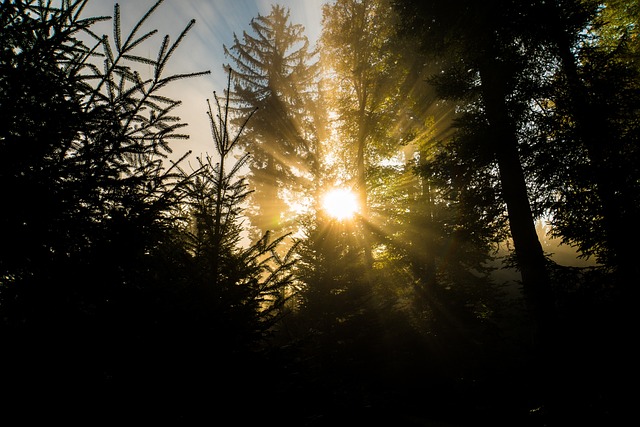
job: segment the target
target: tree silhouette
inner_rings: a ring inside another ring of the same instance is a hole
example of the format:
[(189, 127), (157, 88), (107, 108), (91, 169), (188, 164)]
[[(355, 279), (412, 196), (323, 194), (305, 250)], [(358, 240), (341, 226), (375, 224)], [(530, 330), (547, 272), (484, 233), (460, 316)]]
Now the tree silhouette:
[[(228, 86), (225, 99), (221, 101), (216, 94), (214, 107), (209, 103), (208, 114), (217, 157), (198, 158), (199, 166), (189, 181), (187, 198), (189, 224), (186, 235), (188, 247), (193, 256), (195, 287), (202, 295), (197, 298), (201, 314), (217, 337), (211, 341), (214, 346), (236, 352), (254, 348), (285, 313), (285, 304), (291, 293), (292, 278), (290, 271), (294, 262), (292, 247), (282, 258), (277, 252), (278, 246), (287, 236), (273, 239), (270, 232), (265, 233), (260, 239), (247, 247), (241, 239), (246, 229), (243, 225), (244, 202), (250, 194), (246, 179), (240, 176), (246, 165), (252, 160), (248, 154), (241, 155), (235, 163), (229, 164), (229, 158), (241, 142), (242, 133), (253, 116), (253, 112), (248, 115), (233, 134), (230, 113), (230, 102)], [(232, 80), (232, 71), (229, 69), (229, 86)]]
[[(402, 96), (399, 90), (405, 78), (404, 68), (397, 66), (398, 52), (391, 36), (392, 26), (389, 22), (394, 16), (386, 1), (354, 1), (348, 0), (325, 5), (323, 15), (323, 31), (321, 37), (321, 62), (328, 77), (329, 107), (337, 116), (335, 122), (339, 130), (338, 148), (347, 152), (348, 173), (342, 180), (351, 179), (359, 195), (363, 221), (373, 221), (369, 217), (374, 201), (369, 197), (371, 183), (367, 179), (370, 171), (383, 159), (394, 155), (398, 147), (396, 115), (401, 109)], [(369, 265), (373, 263), (370, 225), (365, 224), (361, 233), (365, 240), (365, 256)]]
[[(583, 388), (575, 393), (584, 397), (565, 403), (557, 392), (562, 377), (576, 379), (565, 364), (584, 344), (579, 337), (587, 330), (565, 320), (578, 313), (566, 304), (576, 296), (567, 295), (567, 272), (545, 261), (533, 226), (535, 217), (546, 213), (570, 234), (584, 240), (583, 248), (600, 246), (604, 254), (618, 246), (612, 241), (604, 243), (603, 235), (613, 236), (612, 231), (604, 232), (606, 197), (595, 190), (599, 187), (625, 189), (625, 200), (635, 200), (630, 187), (620, 186), (614, 170), (627, 175), (633, 173), (626, 161), (606, 153), (605, 145), (599, 144), (601, 153), (596, 161), (587, 160), (592, 155), (581, 140), (592, 137), (614, 141), (615, 151), (622, 152), (617, 129), (596, 121), (601, 119), (610, 124), (607, 112), (616, 110), (606, 106), (604, 93), (617, 93), (627, 111), (634, 111), (634, 101), (627, 90), (633, 86), (615, 64), (590, 60), (598, 57), (593, 30), (597, 27), (598, 4), (589, 2), (529, 3), (498, 1), (481, 4), (466, 1), (426, 3), (399, 1), (395, 3), (403, 14), (405, 30), (419, 34), (423, 51), (435, 53), (442, 68), (429, 82), (438, 88), (440, 96), (456, 102), (458, 113), (453, 137), (423, 169), (450, 184), (463, 183), (462, 192), (451, 193), (456, 200), (470, 202), (464, 210), (480, 208), (490, 224), (499, 226), (503, 202), (529, 308), (540, 333), (541, 355), (532, 371), (542, 374), (532, 381), (537, 398), (547, 402), (553, 417), (565, 416), (596, 395), (595, 388)], [(577, 76), (567, 77), (568, 63), (584, 71), (578, 92), (570, 91), (568, 82)], [(597, 284), (586, 285), (582, 280), (600, 275), (586, 270), (583, 278), (572, 279), (585, 299), (589, 286), (602, 290)], [(575, 334), (574, 349), (559, 340), (561, 334)], [(603, 106), (589, 109), (591, 119), (576, 117), (583, 106)], [(597, 75), (609, 73), (610, 88), (601, 92), (605, 86)], [(630, 129), (626, 114), (614, 113), (624, 128)], [(626, 328), (619, 320), (613, 320), (604, 327)], [(564, 41), (563, 57), (558, 54), (559, 39)], [(596, 305), (608, 312), (608, 303), (601, 300)], [(577, 130), (592, 126), (588, 137)], [(597, 63), (602, 67), (597, 71), (590, 67)], [(599, 169), (607, 163), (613, 170)], [(559, 129), (548, 125), (555, 121)], [(620, 212), (632, 212), (623, 207)]]
[[(518, 267), (522, 276), (523, 287), (532, 310), (537, 339), (544, 339), (553, 336), (555, 309), (544, 255), (535, 230), (534, 216), (529, 199), (526, 179), (519, 147), (517, 112), (522, 109), (518, 105), (522, 100), (512, 95), (516, 89), (527, 63), (526, 58), (514, 40), (518, 33), (518, 23), (517, 8), (506, 2), (488, 7), (477, 5), (462, 1), (458, 3), (447, 2), (419, 5), (414, 2), (399, 2), (409, 24), (422, 29), (424, 47), (432, 52), (447, 53), (450, 60), (445, 66), (443, 73), (434, 77), (433, 83), (439, 87), (443, 97), (466, 100), (471, 107), (468, 112), (471, 119), (465, 123), (457, 122), (462, 126), (479, 126), (468, 133), (476, 139), (472, 140), (479, 158), (494, 165), (500, 185), (500, 197), (506, 207), (510, 234), (514, 244)], [(450, 37), (454, 31), (457, 37)]]
[(553, 80), (546, 82), (539, 96), (541, 108), (537, 118), (544, 133), (540, 137), (540, 156), (536, 164), (540, 169), (539, 181), (548, 194), (545, 205), (549, 210), (555, 235), (578, 247), (583, 256), (594, 256), (598, 262), (617, 271), (619, 286), (625, 292), (633, 292), (628, 285), (638, 273), (636, 263), (627, 248), (628, 242), (636, 240), (639, 231), (636, 225), (638, 188), (634, 183), (637, 139), (638, 83), (638, 65), (633, 59), (636, 47), (630, 40), (632, 26), (614, 25), (617, 9), (620, 22), (625, 22), (623, 8), (613, 2), (602, 11), (596, 2), (578, 5), (572, 2), (555, 6), (551, 14), (544, 6), (540, 12), (547, 20), (540, 19), (543, 34), (537, 34), (540, 42), (549, 47), (551, 57), (546, 60), (559, 68)]
[(234, 82), (231, 100), (232, 106), (242, 112), (258, 108), (247, 128), (247, 143), (241, 146), (251, 152), (254, 161), (250, 164), (253, 206), (256, 212), (248, 211), (252, 224), (263, 232), (270, 230), (286, 230), (292, 225), (280, 217), (288, 211), (288, 199), (294, 200), (310, 196), (318, 170), (318, 142), (322, 135), (324, 123), (321, 112), (317, 107), (317, 65), (314, 61), (314, 52), (309, 50), (309, 42), (303, 32), (305, 27), (289, 22), (289, 10), (275, 4), (267, 16), (259, 16), (251, 21), (251, 28), (255, 35), (244, 32), (242, 42), (234, 34), (234, 44), (230, 48), (224, 47), (225, 53), (235, 64)]
[[(96, 35), (95, 27), (109, 17), (82, 17), (87, 0), (52, 2), (10, 0), (0, 6), (0, 228), (0, 378), (5, 391), (2, 414), (37, 421), (66, 420), (203, 423), (231, 413), (239, 424), (276, 421), (283, 425), (372, 424), (411, 425), (570, 425), (591, 422), (617, 426), (633, 406), (625, 387), (633, 362), (634, 253), (622, 244), (637, 238), (638, 24), (636, 3), (617, 1), (418, 1), (339, 0), (326, 5), (319, 56), (330, 61), (324, 81), (300, 26), (289, 24), (289, 11), (279, 6), (250, 22), (254, 31), (225, 51), (238, 70), (224, 65), (229, 75), (224, 96), (206, 100), (213, 148), (188, 170), (182, 165), (188, 154), (169, 160), (174, 142), (187, 138), (182, 119), (174, 114), (180, 103), (162, 94), (169, 84), (206, 73), (169, 74), (168, 63), (193, 26), (190, 21), (175, 41), (160, 38), (157, 54), (149, 59), (135, 54), (158, 34), (144, 29), (163, 2), (155, 2), (126, 35), (121, 33), (121, 7), (114, 6), (112, 37)], [(333, 219), (320, 208), (320, 192), (332, 181), (355, 183), (365, 194), (367, 219)], [(540, 249), (533, 220), (546, 215), (554, 234), (601, 264), (586, 268), (558, 265)], [(493, 250), (506, 243), (515, 245), (514, 266), (520, 269), (524, 294), (512, 269), (496, 270)], [(303, 195), (311, 200), (308, 211), (285, 224), (286, 204)], [(533, 314), (543, 346), (531, 346), (529, 323)], [(505, 274), (504, 289), (494, 279)]]
[[(62, 2), (58, 5), (31, 1), (7, 1), (0, 10), (2, 53), (0, 64), (0, 112), (1, 197), (14, 207), (0, 213), (0, 226), (5, 237), (0, 251), (2, 332), (8, 348), (2, 366), (8, 387), (14, 386), (16, 395), (29, 386), (38, 389), (29, 404), (48, 403), (53, 408), (66, 397), (47, 386), (63, 382), (69, 384), (69, 398), (91, 403), (91, 391), (130, 381), (137, 374), (142, 378), (160, 364), (147, 363), (148, 371), (135, 372), (137, 358), (146, 359), (159, 347), (161, 317), (169, 311), (173, 294), (165, 285), (172, 282), (180, 285), (184, 256), (173, 220), (183, 194), (184, 183), (176, 168), (165, 168), (164, 160), (173, 141), (188, 138), (180, 130), (185, 124), (172, 113), (180, 103), (163, 95), (162, 89), (178, 79), (201, 76), (208, 72), (164, 75), (167, 63), (194, 23), (190, 22), (174, 43), (164, 37), (155, 60), (134, 55), (133, 50), (156, 34), (155, 30), (143, 32), (143, 26), (161, 2), (154, 3), (127, 36), (121, 34), (119, 5), (114, 7), (114, 39), (94, 35), (92, 26), (106, 17), (81, 17), (86, 1)], [(151, 68), (151, 77), (143, 78), (136, 67)], [(87, 394), (75, 393), (82, 388)]]

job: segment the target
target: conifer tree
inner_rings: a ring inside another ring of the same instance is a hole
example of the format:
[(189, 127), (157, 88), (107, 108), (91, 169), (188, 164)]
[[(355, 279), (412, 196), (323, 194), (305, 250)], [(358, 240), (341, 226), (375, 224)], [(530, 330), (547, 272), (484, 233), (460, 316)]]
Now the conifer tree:
[[(566, 298), (567, 275), (553, 282), (557, 269), (546, 260), (534, 227), (536, 216), (547, 213), (585, 249), (600, 253), (606, 259), (617, 252), (627, 257), (629, 252), (614, 249), (637, 232), (637, 227), (619, 226), (629, 222), (621, 217), (637, 210), (626, 203), (637, 200), (636, 186), (629, 184), (637, 169), (631, 166), (637, 154), (633, 143), (637, 120), (629, 120), (637, 109), (637, 79), (631, 70), (625, 36), (618, 47), (601, 49), (599, 31), (598, 11), (606, 10), (602, 2), (517, 2), (499, 0), (481, 3), (469, 1), (422, 2), (397, 0), (396, 4), (403, 13), (406, 32), (420, 35), (423, 51), (433, 53), (443, 66), (428, 82), (437, 87), (440, 96), (458, 103), (458, 118), (454, 123), (456, 132), (424, 171), (451, 184), (461, 183), (463, 192), (450, 193), (459, 202), (472, 202), (462, 212), (481, 206), (491, 225), (508, 224), (522, 278), (524, 295), (537, 331), (534, 372), (540, 374), (534, 381), (536, 398), (547, 402), (550, 413), (563, 414), (571, 405), (555, 392), (559, 361), (577, 354), (559, 339), (558, 331), (567, 326), (562, 321), (576, 313), (557, 316), (561, 298)], [(584, 284), (576, 279), (576, 285), (586, 291)], [(590, 342), (595, 329), (589, 328)], [(583, 405), (578, 399), (570, 404)], [(616, 102), (608, 96), (615, 93)]]
[[(71, 390), (82, 390), (90, 396), (109, 377), (122, 386), (136, 358), (146, 359), (148, 371), (154, 371), (147, 357), (160, 342), (162, 313), (172, 312), (169, 283), (182, 284), (181, 265), (185, 259), (174, 222), (185, 183), (175, 167), (167, 167), (164, 161), (174, 141), (188, 138), (181, 130), (186, 124), (173, 114), (180, 102), (164, 96), (163, 88), (175, 81), (208, 73), (165, 74), (167, 64), (195, 22), (189, 22), (174, 42), (165, 36), (154, 59), (137, 56), (134, 51), (158, 33), (143, 27), (162, 2), (155, 2), (128, 34), (121, 33), (120, 6), (114, 5), (113, 38), (94, 34), (94, 24), (109, 17), (82, 17), (87, 1), (40, 2), (29, 1), (4, 1), (0, 10), (0, 119), (0, 197), (13, 206), (0, 212), (0, 228), (4, 237), (0, 250), (0, 327), (12, 361), (1, 365), (8, 385), (37, 384), (32, 388), (65, 382)], [(42, 401), (58, 402), (55, 392)], [(144, 78), (138, 69), (150, 70), (150, 76)], [(69, 398), (87, 398), (73, 392)], [(125, 347), (129, 358), (122, 357)]]
[(282, 6), (274, 5), (269, 15), (260, 15), (251, 21), (252, 35), (244, 31), (242, 41), (234, 34), (234, 45), (224, 48), (225, 53), (235, 65), (234, 82), (231, 99), (233, 107), (243, 113), (258, 108), (246, 130), (246, 142), (241, 145), (250, 152), (254, 160), (250, 165), (253, 209), (248, 212), (253, 225), (263, 232), (270, 230), (285, 230), (292, 225), (282, 218), (288, 209), (287, 203), (309, 196), (318, 167), (318, 143), (322, 135), (323, 123), (322, 112), (317, 109), (317, 65), (314, 61), (315, 52), (311, 50), (302, 25), (290, 23), (290, 12)]
[[(190, 180), (186, 199), (189, 223), (186, 232), (188, 249), (193, 256), (195, 287), (200, 294), (198, 306), (200, 315), (205, 319), (202, 323), (211, 333), (212, 345), (233, 353), (255, 348), (285, 313), (285, 304), (292, 294), (292, 282), (291, 269), (295, 261), (293, 256), (295, 245), (283, 255), (278, 254), (279, 247), (287, 235), (274, 239), (271, 232), (266, 232), (255, 242), (248, 245), (242, 239), (246, 237), (247, 228), (244, 224), (244, 202), (251, 193), (247, 179), (241, 175), (253, 159), (248, 153), (240, 155), (235, 162), (229, 163), (238, 146), (242, 144), (243, 134), (256, 110), (251, 112), (237, 125), (231, 121), (229, 86), (223, 101), (214, 93), (215, 101), (213, 105), (208, 101), (208, 114), (215, 151), (215, 155), (198, 158), (199, 166)], [(232, 70), (228, 70), (230, 86), (232, 79)]]
[(577, 247), (583, 257), (594, 257), (600, 264), (617, 271), (620, 288), (627, 292), (636, 287), (629, 285), (638, 274), (637, 263), (627, 245), (639, 237), (640, 229), (632, 218), (638, 216), (637, 201), (639, 196), (637, 183), (638, 133), (637, 115), (640, 105), (638, 94), (639, 83), (637, 14), (633, 14), (635, 6), (618, 2), (568, 2), (551, 5), (542, 5), (538, 42), (548, 47), (549, 57), (545, 58), (554, 77), (543, 81), (538, 95), (540, 108), (534, 118), (540, 128), (535, 159), (538, 182), (545, 191), (543, 206), (549, 211), (554, 235)]
[[(2, 246), (12, 250), (3, 253), (3, 274), (19, 280), (22, 268), (33, 269), (24, 263), (50, 262), (50, 256), (66, 258), (86, 255), (87, 246), (96, 245), (99, 235), (123, 216), (130, 219), (143, 215), (160, 215), (176, 194), (170, 190), (173, 171), (165, 169), (162, 160), (170, 150), (170, 141), (188, 138), (179, 130), (186, 125), (171, 113), (181, 103), (161, 95), (161, 89), (175, 80), (205, 74), (199, 73), (164, 75), (165, 65), (193, 24), (189, 24), (174, 43), (165, 36), (156, 60), (133, 55), (132, 50), (155, 34), (155, 30), (139, 35), (140, 28), (161, 2), (154, 5), (125, 39), (120, 32), (120, 9), (116, 4), (114, 14), (114, 40), (94, 35), (90, 26), (104, 18), (80, 18), (86, 0), (72, 3), (63, 3), (61, 8), (40, 7), (34, 2), (10, 2), (2, 9), (3, 39), (11, 42), (3, 46), (1, 105), (4, 124), (1, 137), (3, 192), (7, 200), (14, 200), (16, 208), (3, 214), (2, 222), (4, 229), (13, 229), (18, 238)], [(153, 67), (152, 77), (144, 80), (135, 68), (140, 64)], [(88, 47), (80, 39), (80, 34), (95, 37), (96, 44)]]
[(364, 224), (361, 231), (365, 241), (365, 257), (369, 266), (373, 264), (371, 226), (366, 222), (375, 222), (370, 216), (375, 203), (370, 196), (372, 183), (367, 179), (380, 161), (395, 155), (399, 147), (398, 116), (402, 114), (402, 95), (399, 90), (406, 78), (405, 70), (398, 60), (398, 49), (392, 36), (394, 14), (386, 0), (340, 0), (323, 7), (323, 31), (321, 37), (321, 62), (327, 77), (328, 109), (338, 117), (335, 121), (338, 131), (336, 146), (345, 153), (348, 166), (346, 176), (341, 177), (343, 181), (349, 182), (358, 192)]
[(411, 1), (397, 1), (396, 5), (403, 15), (405, 28), (413, 34), (420, 34), (421, 49), (441, 61), (441, 71), (430, 80), (442, 98), (460, 102), (458, 108), (465, 113), (455, 124), (459, 131), (456, 135), (457, 140), (464, 144), (464, 150), (473, 155), (462, 157), (452, 146), (450, 152), (454, 154), (454, 163), (464, 158), (464, 162), (477, 163), (484, 171), (482, 181), (499, 183), (499, 198), (508, 217), (508, 225), (522, 277), (523, 288), (532, 311), (533, 328), (541, 332), (533, 334), (542, 341), (554, 336), (555, 307), (545, 257), (535, 229), (535, 213), (529, 198), (519, 127), (523, 119), (522, 112), (527, 101), (526, 96), (521, 96), (527, 86), (527, 68), (534, 59), (525, 55), (528, 44), (523, 44), (523, 50), (517, 50), (519, 31), (526, 27), (520, 24), (530, 5), (517, 6), (509, 1), (498, 1), (480, 5), (465, 1), (422, 4)]

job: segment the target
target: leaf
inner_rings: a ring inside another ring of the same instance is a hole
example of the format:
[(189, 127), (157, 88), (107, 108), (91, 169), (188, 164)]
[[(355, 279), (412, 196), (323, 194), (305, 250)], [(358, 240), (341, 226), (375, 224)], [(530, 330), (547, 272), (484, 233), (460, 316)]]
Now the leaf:
[(148, 58), (136, 55), (127, 54), (123, 54), (122, 57), (133, 62), (141, 63), (147, 65), (155, 66), (156, 62)]
[(114, 57), (109, 41), (108, 36), (104, 35), (103, 34), (101, 41), (105, 55), (106, 56), (105, 61), (108, 61), (108, 68), (112, 67), (115, 61)]
[(176, 101), (172, 99), (162, 95), (151, 94), (150, 93), (149, 98), (157, 101), (163, 102), (167, 104), (179, 103), (181, 101)]

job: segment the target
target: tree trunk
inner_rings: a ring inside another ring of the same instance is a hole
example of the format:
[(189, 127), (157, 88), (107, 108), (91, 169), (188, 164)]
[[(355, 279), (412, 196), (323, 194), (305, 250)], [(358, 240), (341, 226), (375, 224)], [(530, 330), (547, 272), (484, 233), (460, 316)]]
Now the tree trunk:
[(532, 317), (534, 344), (540, 346), (552, 339), (555, 322), (554, 301), (548, 275), (544, 253), (536, 232), (534, 220), (528, 197), (526, 182), (519, 156), (517, 136), (509, 115), (506, 103), (506, 95), (504, 66), (489, 53), (480, 68), (483, 99), (487, 117), (493, 138), (492, 145), (498, 165), (503, 198), (506, 204), (511, 234), (521, 275), (524, 295)]
[(562, 65), (563, 72), (567, 80), (571, 102), (571, 106), (577, 137), (586, 149), (593, 171), (595, 189), (601, 204), (602, 221), (606, 243), (612, 254), (609, 264), (617, 269), (623, 286), (623, 291), (628, 292), (639, 273), (635, 252), (629, 249), (629, 242), (636, 242), (639, 233), (634, 218), (625, 217), (626, 210), (622, 201), (624, 195), (619, 190), (620, 183), (624, 181), (624, 171), (616, 166), (625, 163), (621, 156), (624, 150), (612, 148), (611, 144), (607, 144), (607, 138), (615, 134), (603, 116), (600, 106), (593, 106), (585, 88), (585, 84), (579, 73), (576, 56), (572, 53), (570, 40), (564, 31), (558, 30), (554, 35), (554, 39)]
[(365, 108), (365, 103), (361, 99), (359, 115), (360, 113), (358, 136), (357, 142), (358, 146), (357, 153), (357, 175), (356, 180), (362, 220), (362, 235), (364, 255), (364, 260), (368, 271), (373, 267), (373, 261), (369, 212), (368, 197), (366, 185), (366, 171), (365, 158), (367, 122)]

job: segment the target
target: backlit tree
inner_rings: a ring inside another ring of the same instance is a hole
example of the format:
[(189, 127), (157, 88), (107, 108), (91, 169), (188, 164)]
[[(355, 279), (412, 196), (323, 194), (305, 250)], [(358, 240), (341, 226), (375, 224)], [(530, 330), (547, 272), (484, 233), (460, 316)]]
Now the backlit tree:
[(247, 212), (254, 226), (263, 231), (271, 230), (282, 231), (292, 227), (291, 218), (286, 218), (291, 203), (309, 197), (318, 171), (318, 145), (324, 125), (321, 112), (317, 109), (318, 95), (317, 89), (318, 77), (314, 51), (310, 47), (302, 25), (291, 23), (289, 11), (283, 7), (274, 5), (269, 15), (259, 16), (251, 21), (252, 33), (244, 32), (242, 39), (234, 35), (234, 45), (223, 48), (233, 64), (234, 74), (230, 100), (233, 108), (240, 112), (257, 109), (246, 129), (246, 143), (240, 143), (250, 153), (253, 159), (250, 166), (253, 208)]

